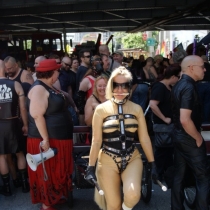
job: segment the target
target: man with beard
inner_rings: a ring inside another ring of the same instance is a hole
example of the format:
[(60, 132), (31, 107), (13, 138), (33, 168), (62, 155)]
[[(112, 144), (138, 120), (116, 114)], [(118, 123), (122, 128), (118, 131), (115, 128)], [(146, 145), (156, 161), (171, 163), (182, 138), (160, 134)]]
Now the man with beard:
[(77, 92), (79, 90), (79, 86), (81, 81), (88, 70), (90, 65), (90, 62), (91, 54), (90, 50), (86, 49), (82, 49), (84, 50), (80, 50), (79, 55), (79, 57), (81, 61), (81, 63), (77, 71), (76, 76), (76, 88)]
[(108, 71), (109, 70), (111, 73), (116, 67), (117, 69), (120, 65), (121, 64), (116, 61), (111, 57), (110, 56), (110, 52), (108, 46), (104, 44), (105, 45), (100, 45), (99, 48), (99, 52), (101, 56), (104, 55), (108, 56), (109, 62), (110, 63)]
[(110, 64), (109, 57), (107, 55), (103, 55), (102, 53), (101, 57), (103, 70), (102, 74), (109, 78), (111, 74), (111, 71), (109, 70), (110, 68)]
[(70, 58), (66, 56), (67, 57), (63, 57), (61, 64), (62, 64), (61, 69), (58, 80), (59, 80), (61, 89), (62, 90), (68, 93), (71, 97), (73, 96), (72, 91), (74, 88), (75, 90), (74, 86), (76, 85), (76, 81), (75, 74), (72, 74), (74, 73), (70, 70), (71, 64), (71, 58)]
[(34, 81), (30, 73), (26, 70), (22, 69), (19, 67), (17, 62), (14, 57), (8, 56), (4, 59), (4, 63), (6, 68), (6, 72), (8, 76), (11, 80), (19, 82), (20, 84), (22, 83), (26, 83), (33, 84)]

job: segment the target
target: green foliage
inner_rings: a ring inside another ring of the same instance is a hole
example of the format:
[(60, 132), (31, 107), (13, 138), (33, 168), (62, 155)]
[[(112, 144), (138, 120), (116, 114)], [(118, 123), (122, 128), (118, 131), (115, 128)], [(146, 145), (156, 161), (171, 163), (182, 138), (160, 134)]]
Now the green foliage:
[(127, 35), (123, 37), (122, 40), (122, 41), (124, 48), (142, 48), (142, 50), (146, 50), (147, 47), (146, 42), (147, 41), (144, 41), (142, 37), (142, 33), (141, 32), (137, 32), (139, 33), (125, 34)]
[[(27, 49), (31, 50), (32, 42), (31, 40), (27, 40)], [(26, 50), (26, 47), (25, 42), (23, 42), (24, 50)]]
[[(116, 32), (115, 34), (114, 32), (115, 42), (116, 40), (116, 45), (124, 45), (120, 48), (140, 48), (145, 51), (148, 51), (148, 47), (146, 43), (146, 41), (144, 41), (142, 36), (142, 32), (134, 33)], [(155, 38), (153, 39), (157, 40), (159, 33), (158, 31), (153, 31), (152, 34), (152, 38)], [(156, 41), (156, 45), (154, 46), (157, 47), (158, 45), (158, 41)]]

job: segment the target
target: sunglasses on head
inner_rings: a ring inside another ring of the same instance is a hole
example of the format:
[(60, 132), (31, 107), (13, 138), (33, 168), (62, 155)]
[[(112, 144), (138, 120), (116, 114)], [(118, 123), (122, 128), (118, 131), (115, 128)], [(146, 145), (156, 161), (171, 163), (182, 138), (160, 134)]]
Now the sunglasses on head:
[(113, 89), (119, 89), (120, 86), (122, 89), (129, 89), (130, 87), (130, 83), (129, 82), (123, 83), (119, 83), (113, 82)]

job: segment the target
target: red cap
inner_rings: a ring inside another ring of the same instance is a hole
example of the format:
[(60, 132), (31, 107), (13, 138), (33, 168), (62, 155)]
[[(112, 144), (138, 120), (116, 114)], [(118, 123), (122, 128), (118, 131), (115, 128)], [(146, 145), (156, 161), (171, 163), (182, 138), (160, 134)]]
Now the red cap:
[(55, 59), (47, 59), (42, 61), (38, 64), (40, 65), (36, 67), (36, 71), (39, 72), (44, 72), (56, 70), (60, 68), (61, 66), (61, 64), (57, 64)]

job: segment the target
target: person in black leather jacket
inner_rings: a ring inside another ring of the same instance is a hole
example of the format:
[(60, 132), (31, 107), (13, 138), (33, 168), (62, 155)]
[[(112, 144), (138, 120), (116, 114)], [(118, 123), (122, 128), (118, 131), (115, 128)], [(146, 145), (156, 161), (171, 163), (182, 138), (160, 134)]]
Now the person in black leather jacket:
[(180, 80), (174, 87), (172, 90), (172, 107), (174, 123), (175, 124), (174, 137), (175, 155), (174, 159), (175, 171), (173, 184), (172, 189), (171, 197), (172, 201), (172, 210), (181, 210), (185, 209), (183, 204), (184, 198), (184, 194), (183, 190), (184, 186), (184, 179), (187, 166), (191, 169), (194, 176), (196, 180), (196, 210), (208, 210), (209, 188), (209, 166), (207, 160), (206, 150), (205, 143), (200, 133), (201, 129), (201, 112), (200, 105), (196, 88), (196, 81), (203, 79), (205, 70), (204, 63), (200, 57), (193, 55), (184, 58), (181, 64), (182, 72), (182, 76)]

